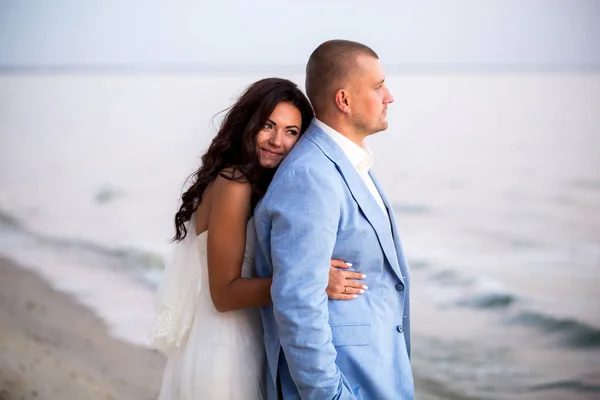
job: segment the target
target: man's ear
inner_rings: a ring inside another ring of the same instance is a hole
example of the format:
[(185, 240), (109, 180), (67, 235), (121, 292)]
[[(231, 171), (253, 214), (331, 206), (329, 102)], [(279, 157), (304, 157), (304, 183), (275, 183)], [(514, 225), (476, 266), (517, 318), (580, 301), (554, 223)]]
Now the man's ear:
[(350, 110), (349, 109), (349, 103), (348, 92), (343, 89), (339, 89), (336, 93), (336, 98), (335, 96), (336, 104), (337, 108), (342, 112), (346, 114), (348, 114)]

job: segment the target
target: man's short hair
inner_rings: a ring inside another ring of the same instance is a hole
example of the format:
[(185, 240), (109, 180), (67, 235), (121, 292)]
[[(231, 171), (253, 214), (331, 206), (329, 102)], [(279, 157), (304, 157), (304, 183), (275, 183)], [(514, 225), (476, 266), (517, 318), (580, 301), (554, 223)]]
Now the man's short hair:
[(331, 40), (323, 43), (316, 48), (311, 55), (307, 63), (306, 70), (305, 87), (307, 95), (317, 113), (323, 109), (328, 95), (332, 95), (340, 86), (350, 71), (356, 68), (356, 60), (359, 56), (364, 55), (371, 56), (378, 59), (378, 55), (369, 47), (363, 44), (357, 42), (345, 40)]

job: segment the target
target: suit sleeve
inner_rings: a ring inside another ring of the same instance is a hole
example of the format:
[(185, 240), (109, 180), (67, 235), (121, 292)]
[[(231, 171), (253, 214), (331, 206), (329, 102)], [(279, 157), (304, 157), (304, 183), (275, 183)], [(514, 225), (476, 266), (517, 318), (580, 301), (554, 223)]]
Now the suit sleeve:
[(273, 268), (273, 281), (271, 289), (274, 312), (282, 345), (292, 377), (303, 399), (355, 399), (335, 362), (337, 353), (332, 343), (332, 333), (329, 325), (328, 300), (325, 290), (328, 283), (330, 261), (335, 245), (340, 213), (340, 200), (331, 184), (317, 172), (306, 168), (287, 170), (274, 184), (272, 192), (266, 205), (271, 221), (271, 256)]

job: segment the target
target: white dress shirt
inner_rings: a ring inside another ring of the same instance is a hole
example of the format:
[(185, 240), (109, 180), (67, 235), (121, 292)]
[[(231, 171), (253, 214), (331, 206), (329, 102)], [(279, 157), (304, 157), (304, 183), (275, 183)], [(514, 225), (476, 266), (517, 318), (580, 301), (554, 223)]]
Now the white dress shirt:
[(316, 118), (314, 118), (314, 123), (326, 133), (328, 134), (343, 151), (350, 161), (355, 167), (361, 178), (386, 216), (389, 217), (385, 206), (380, 194), (370, 176), (368, 173), (373, 164), (373, 156), (371, 150), (365, 146), (364, 148), (359, 146), (349, 139), (324, 123)]

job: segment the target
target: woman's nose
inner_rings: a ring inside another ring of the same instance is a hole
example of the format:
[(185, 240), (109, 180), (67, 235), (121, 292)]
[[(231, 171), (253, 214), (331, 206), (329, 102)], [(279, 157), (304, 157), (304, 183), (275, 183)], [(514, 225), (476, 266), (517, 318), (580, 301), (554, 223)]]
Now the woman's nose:
[(276, 130), (274, 130), (273, 133), (270, 138), (270, 144), (274, 146), (278, 147), (281, 145), (282, 139), (282, 135), (280, 131)]

